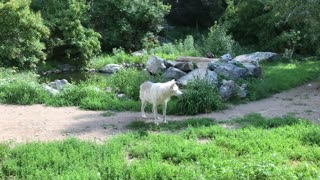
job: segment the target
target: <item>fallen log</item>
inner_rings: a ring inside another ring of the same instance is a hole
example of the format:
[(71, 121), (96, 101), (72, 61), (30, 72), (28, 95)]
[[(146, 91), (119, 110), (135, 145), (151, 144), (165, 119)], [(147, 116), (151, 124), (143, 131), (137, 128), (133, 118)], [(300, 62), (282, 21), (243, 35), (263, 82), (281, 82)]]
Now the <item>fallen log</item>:
[(211, 58), (199, 57), (183, 56), (178, 56), (176, 59), (177, 62), (195, 62), (193, 63), (202, 62), (206, 62), (217, 61), (220, 59), (216, 58)]

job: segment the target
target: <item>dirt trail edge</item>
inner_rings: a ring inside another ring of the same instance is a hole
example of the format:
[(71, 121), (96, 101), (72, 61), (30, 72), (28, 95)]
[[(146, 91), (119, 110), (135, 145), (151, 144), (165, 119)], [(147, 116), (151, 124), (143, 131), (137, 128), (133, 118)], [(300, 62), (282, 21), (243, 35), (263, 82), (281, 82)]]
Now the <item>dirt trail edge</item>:
[[(118, 112), (108, 117), (103, 116), (104, 111), (89, 111), (81, 110), (75, 107), (49, 107), (41, 105), (24, 106), (18, 105), (0, 105), (0, 142), (8, 142), (12, 141), (20, 143), (35, 141), (44, 141), (61, 140), (70, 137), (75, 137), (86, 140), (93, 140), (101, 142), (121, 132), (127, 132), (126, 125), (135, 120), (141, 120), (141, 116), (140, 112)], [(168, 120), (181, 120), (193, 117), (208, 117), (220, 120), (230, 119), (240, 117), (250, 113), (260, 113), (266, 117), (273, 117), (286, 115), (292, 113), (299, 117), (311, 120), (320, 123), (320, 80), (309, 83), (288, 91), (276, 94), (269, 98), (254, 102), (234, 106), (226, 110), (219, 112), (215, 112), (208, 114), (202, 114), (195, 116), (167, 116)], [(152, 116), (149, 112), (148, 117), (145, 121), (151, 121)]]

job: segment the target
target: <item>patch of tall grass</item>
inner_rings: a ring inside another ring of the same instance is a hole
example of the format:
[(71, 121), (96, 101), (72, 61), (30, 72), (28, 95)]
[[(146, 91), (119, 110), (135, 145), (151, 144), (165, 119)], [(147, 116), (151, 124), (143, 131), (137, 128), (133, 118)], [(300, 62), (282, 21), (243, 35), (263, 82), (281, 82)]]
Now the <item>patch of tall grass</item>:
[(320, 61), (301, 61), (303, 62), (281, 63), (273, 63), (263, 64), (262, 67), (263, 72), (261, 79), (257, 79), (253, 78), (246, 81), (248, 85), (248, 100), (256, 100), (268, 97), (272, 95), (298, 86), (315, 79), (319, 77), (320, 67)]
[[(24, 144), (17, 144), (12, 147), (5, 144), (0, 144), (0, 179), (11, 179), (317, 179), (320, 175), (320, 146), (316, 143), (311, 143), (314, 132), (320, 132), (320, 126), (297, 119), (298, 123), (291, 123), (285, 119), (277, 118), (283, 122), (282, 126), (273, 127), (269, 129), (252, 126), (234, 129), (225, 129), (215, 124), (191, 127), (185, 127), (186, 129), (177, 132), (173, 131), (168, 134), (166, 128), (157, 129), (156, 133), (150, 129), (142, 132), (138, 130), (115, 137), (102, 144), (71, 139), (46, 143), (37, 142)], [(258, 122), (270, 120), (259, 116), (254, 116)], [(245, 116), (241, 121), (247, 121)], [(192, 121), (201, 121), (201, 119), (195, 119)], [(164, 126), (173, 126), (169, 124)]]

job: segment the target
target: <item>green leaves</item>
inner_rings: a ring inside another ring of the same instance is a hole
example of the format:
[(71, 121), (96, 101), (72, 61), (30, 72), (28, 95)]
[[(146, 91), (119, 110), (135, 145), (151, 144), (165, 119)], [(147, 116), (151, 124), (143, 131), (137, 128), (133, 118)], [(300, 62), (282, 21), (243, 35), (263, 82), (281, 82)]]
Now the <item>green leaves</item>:
[(0, 35), (1, 33), (0, 42), (0, 65), (5, 66), (15, 66), (24, 69), (35, 68), (38, 63), (42, 62), (46, 58), (46, 54), (44, 53), (45, 45), (40, 41), (49, 36), (49, 31), (47, 27), (43, 24), (43, 21), (40, 15), (32, 12), (29, 7), (30, 3), (30, 0), (27, 1), (23, 0), (12, 0), (5, 3), (0, 3)]
[(162, 1), (146, 0), (97, 0), (93, 3), (92, 10), (92, 16), (91, 20), (92, 24), (97, 31), (102, 35), (102, 39), (103, 49), (109, 50), (116, 47), (117, 48), (121, 47), (133, 50), (141, 48), (142, 44), (141, 40), (143, 39), (148, 32), (154, 33), (158, 33), (160, 31), (159, 26), (164, 23), (164, 17), (169, 11), (169, 6), (163, 4)]
[(100, 34), (89, 28), (85, 26), (89, 16), (88, 10), (90, 6), (83, 0), (78, 1), (66, 0), (68, 1), (60, 0), (51, 0), (45, 1), (34, 0), (32, 6), (35, 11), (40, 11), (43, 17), (44, 17), (45, 23), (49, 28), (51, 32), (49, 39), (46, 42), (48, 48), (47, 51), (50, 59), (63, 61), (70, 64), (73, 64), (79, 67), (86, 66), (89, 60), (100, 52), (100, 43), (99, 39), (101, 38)]
[(234, 35), (235, 39), (242, 45), (251, 46), (257, 46), (258, 50), (263, 50), (283, 52), (287, 49), (291, 49), (292, 51), (296, 51), (302, 54), (315, 54), (320, 47), (316, 39), (320, 39), (320, 23), (318, 19), (320, 18), (320, 6), (319, 1), (314, 1), (310, 0), (304, 1), (280, 0), (282, 1), (274, 0), (263, 1), (251, 0), (244, 1), (236, 0), (228, 0), (229, 7), (224, 15), (224, 23), (228, 24), (230, 32)]

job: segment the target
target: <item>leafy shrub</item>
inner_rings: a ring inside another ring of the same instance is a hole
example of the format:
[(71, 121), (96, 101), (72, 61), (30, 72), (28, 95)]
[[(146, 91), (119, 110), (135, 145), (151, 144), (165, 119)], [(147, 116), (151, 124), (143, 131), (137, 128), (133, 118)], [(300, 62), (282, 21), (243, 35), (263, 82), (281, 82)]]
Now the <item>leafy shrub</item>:
[(36, 104), (43, 103), (45, 98), (47, 95), (46, 93), (40, 85), (34, 82), (29, 82), (21, 80), (17, 81), (14, 81), (4, 85), (0, 85), (0, 93), (1, 91), (0, 98), (0, 102), (4, 103), (13, 104), (24, 104), (22, 105)]
[(249, 0), (245, 1), (237, 0), (228, 0), (228, 7), (223, 19), (224, 19), (224, 23), (228, 24), (228, 30), (232, 33), (234, 38), (242, 45), (246, 46), (250, 45), (255, 47), (260, 50), (274, 51), (283, 52), (288, 49), (294, 50), (301, 54), (315, 54), (319, 47), (318, 39), (320, 38), (320, 24), (319, 20), (320, 16), (319, 10), (320, 6), (319, 2), (310, 0), (306, 1), (300, 1), (284, 0), (280, 3), (276, 0), (263, 1)]
[(89, 6), (85, 0), (74, 1), (72, 0), (49, 0), (45, 1), (39, 0), (33, 0), (32, 7), (35, 11), (40, 11), (45, 21), (45, 23), (49, 28), (51, 33), (47, 42), (46, 40), (47, 51), (50, 59), (63, 61), (67, 61), (67, 63), (73, 64), (79, 67), (86, 65), (89, 61), (89, 60), (100, 52), (100, 43), (99, 38), (101, 37), (100, 34), (89, 28), (85, 27), (85, 23), (87, 22), (88, 18), (88, 14)]
[(29, 8), (31, 0), (11, 0), (9, 1), (4, 1), (0, 2), (0, 35), (1, 33), (0, 42), (0, 66), (19, 67), (20, 69), (24, 69), (35, 68), (37, 64), (45, 60), (46, 56), (44, 52), (45, 47), (41, 40), (49, 35), (49, 31), (47, 27), (43, 24), (43, 21), (39, 13), (35, 14)]
[(121, 70), (111, 76), (109, 84), (112, 89), (118, 93), (123, 93), (129, 97), (135, 100), (139, 100), (139, 95), (140, 85), (144, 82), (148, 80), (149, 80), (149, 76), (147, 72), (142, 72), (135, 69), (128, 69), (126, 70)]
[(192, 115), (203, 113), (211, 112), (211, 111), (223, 108), (223, 101), (221, 97), (219, 95), (216, 88), (212, 85), (212, 83), (205, 80), (200, 79), (196, 79), (195, 81), (188, 83), (186, 87), (184, 87), (183, 91), (183, 95), (177, 99), (176, 104), (175, 111), (177, 114)]
[[(176, 56), (182, 55), (186, 56), (196, 56), (200, 54), (195, 45), (194, 39), (193, 36), (189, 35), (183, 40), (177, 41), (174, 43), (166, 43), (162, 45), (148, 50), (149, 54), (154, 54), (163, 57), (167, 55)], [(171, 57), (174, 59), (177, 57)]]
[(201, 47), (202, 51), (203, 55), (204, 54), (210, 51), (211, 52), (217, 55), (222, 55), (226, 53), (236, 54), (237, 48), (239, 48), (238, 44), (233, 40), (232, 36), (227, 34), (227, 29), (222, 25), (216, 24), (210, 28), (210, 32), (208, 33), (207, 38), (206, 36), (203, 43), (203, 47)]
[(116, 47), (117, 48), (122, 47), (128, 50), (129, 49), (133, 50), (142, 48), (142, 39), (146, 37), (147, 33), (157, 33), (161, 30), (159, 28), (164, 22), (164, 17), (169, 11), (169, 6), (164, 5), (162, 1), (146, 0), (95, 0), (92, 6), (92, 16), (91, 21), (94, 27), (102, 36), (103, 49), (110, 50)]

